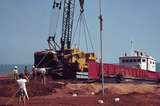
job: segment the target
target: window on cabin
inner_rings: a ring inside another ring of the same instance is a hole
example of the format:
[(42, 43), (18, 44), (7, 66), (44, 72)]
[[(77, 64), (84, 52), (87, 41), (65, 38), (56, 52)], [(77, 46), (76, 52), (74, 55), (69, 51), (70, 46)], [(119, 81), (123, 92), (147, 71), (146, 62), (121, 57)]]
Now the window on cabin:
[(126, 62), (124, 61), (126, 60), (122, 60), (122, 63)]
[(136, 60), (139, 62), (141, 62), (141, 59)]
[(132, 60), (135, 62), (136, 62), (136, 59)]
[(131, 62), (132, 62), (132, 59), (128, 60)]
[(145, 59), (143, 59), (142, 62), (145, 62)]
[(128, 62), (128, 60), (125, 61)]

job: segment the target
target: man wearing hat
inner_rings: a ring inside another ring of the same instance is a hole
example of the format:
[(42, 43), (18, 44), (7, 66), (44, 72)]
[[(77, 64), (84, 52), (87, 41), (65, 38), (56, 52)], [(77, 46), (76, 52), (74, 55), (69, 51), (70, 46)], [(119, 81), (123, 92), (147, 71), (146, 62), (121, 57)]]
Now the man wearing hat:
[(13, 76), (16, 81), (18, 78), (18, 66), (14, 66), (13, 72)]
[(37, 74), (37, 68), (35, 68), (34, 64), (32, 67), (32, 76), (34, 80), (36, 80)]

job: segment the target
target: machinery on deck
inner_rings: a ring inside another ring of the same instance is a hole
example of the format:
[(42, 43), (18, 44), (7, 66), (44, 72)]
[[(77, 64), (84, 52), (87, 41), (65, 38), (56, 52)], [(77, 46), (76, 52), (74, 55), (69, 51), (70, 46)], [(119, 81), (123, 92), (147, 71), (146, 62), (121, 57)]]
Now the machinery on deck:
[[(64, 4), (63, 11), (62, 31), (61, 34), (60, 42), (59, 44), (56, 40), (56, 33), (50, 33), (47, 41), (50, 48), (43, 51), (38, 51), (34, 53), (34, 63), (35, 67), (40, 68), (42, 67), (47, 69), (49, 74), (54, 74), (62, 77), (69, 78), (76, 78), (76, 73), (79, 72), (87, 72), (88, 70), (88, 63), (90, 60), (95, 61), (96, 61), (96, 56), (94, 52), (86, 52), (82, 51), (78, 48), (72, 48), (71, 45), (73, 24), (74, 12), (75, 4), (75, 0), (54, 0), (53, 5), (53, 10), (56, 9), (57, 11), (61, 10), (62, 4)], [(84, 0), (79, 0), (81, 11), (82, 14), (83, 10)], [(58, 21), (59, 17), (56, 18), (58, 19), (54, 21)], [(53, 28), (57, 28), (57, 24), (56, 26)]]

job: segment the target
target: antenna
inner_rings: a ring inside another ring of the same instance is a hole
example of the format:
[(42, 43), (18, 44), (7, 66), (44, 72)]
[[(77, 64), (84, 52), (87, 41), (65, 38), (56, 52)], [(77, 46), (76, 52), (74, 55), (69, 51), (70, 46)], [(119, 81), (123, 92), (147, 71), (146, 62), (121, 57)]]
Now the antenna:
[(130, 54), (132, 57), (133, 53), (133, 48), (134, 50), (133, 46), (133, 42), (134, 43), (132, 39), (130, 43), (131, 43), (131, 54)]

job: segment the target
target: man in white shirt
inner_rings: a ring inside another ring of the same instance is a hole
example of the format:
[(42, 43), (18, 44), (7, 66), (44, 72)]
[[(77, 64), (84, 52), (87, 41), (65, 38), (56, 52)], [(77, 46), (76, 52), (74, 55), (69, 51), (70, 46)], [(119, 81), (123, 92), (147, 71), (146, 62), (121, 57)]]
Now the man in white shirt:
[(32, 67), (32, 76), (33, 80), (36, 80), (37, 76), (37, 68), (35, 68), (34, 64)]
[(13, 72), (13, 76), (16, 81), (18, 78), (18, 66), (14, 66)]
[(44, 68), (37, 68), (37, 72), (40, 73), (40, 74), (42, 81), (41, 81), (44, 87), (46, 87), (46, 77), (45, 79), (46, 69)]
[(18, 100), (20, 104), (21, 100), (23, 101), (23, 105), (25, 105), (25, 98), (26, 96), (29, 101), (29, 97), (26, 89), (26, 84), (27, 80), (25, 78), (24, 80), (24, 75), (21, 73), (19, 76), (19, 80), (18, 78), (17, 82), (19, 86), (19, 89), (18, 94), (19, 100)]

